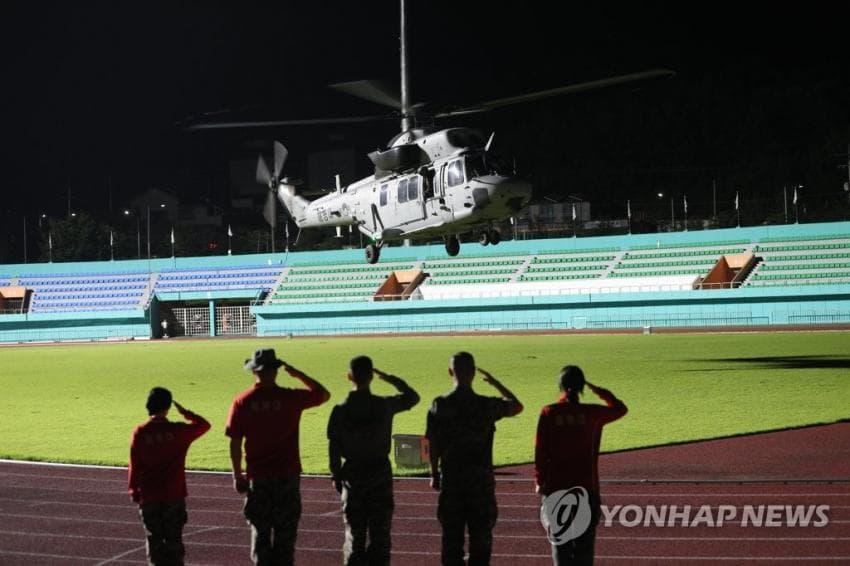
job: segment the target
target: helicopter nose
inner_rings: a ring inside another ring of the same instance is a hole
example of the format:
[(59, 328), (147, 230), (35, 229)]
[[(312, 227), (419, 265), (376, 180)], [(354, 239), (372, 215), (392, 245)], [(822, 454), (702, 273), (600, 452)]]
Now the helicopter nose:
[(471, 195), (474, 206), (478, 211), (493, 205), (505, 212), (516, 213), (525, 207), (531, 198), (531, 185), (528, 181), (514, 177), (494, 176), (479, 177), (474, 184)]
[(532, 191), (532, 186), (530, 182), (522, 179), (515, 178), (511, 178), (500, 184), (499, 189), (506, 206), (515, 212), (519, 212), (523, 208), (524, 208), (531, 199)]

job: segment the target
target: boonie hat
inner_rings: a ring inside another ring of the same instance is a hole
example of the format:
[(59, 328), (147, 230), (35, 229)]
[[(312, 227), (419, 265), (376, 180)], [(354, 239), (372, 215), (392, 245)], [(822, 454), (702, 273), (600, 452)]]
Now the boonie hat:
[(274, 349), (259, 349), (254, 352), (252, 358), (245, 360), (244, 369), (252, 371), (260, 371), (269, 368), (280, 368), (285, 363), (281, 360), (277, 359)]

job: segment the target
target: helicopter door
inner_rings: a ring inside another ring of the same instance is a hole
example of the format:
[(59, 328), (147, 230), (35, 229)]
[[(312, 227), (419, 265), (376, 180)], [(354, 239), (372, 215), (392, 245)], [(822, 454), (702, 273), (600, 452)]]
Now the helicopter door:
[(399, 180), (397, 186), (396, 197), (396, 206), (392, 224), (396, 225), (400, 225), (420, 220), (424, 218), (424, 210), (422, 196), (420, 177), (417, 175)]
[(453, 219), (452, 209), (446, 205), (445, 196), (445, 180), (447, 165), (443, 164), (438, 173), (432, 168), (427, 169), (431, 186), (431, 191), (425, 193), (425, 206), (427, 218), (431, 221), (436, 221), (438, 218), (444, 222), (451, 222)]

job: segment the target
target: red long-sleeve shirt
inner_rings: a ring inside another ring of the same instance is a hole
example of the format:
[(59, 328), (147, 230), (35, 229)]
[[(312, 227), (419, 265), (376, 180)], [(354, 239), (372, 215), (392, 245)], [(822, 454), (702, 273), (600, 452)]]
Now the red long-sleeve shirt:
[(231, 438), (244, 438), (247, 479), (287, 478), (300, 474), (301, 470), (299, 443), (299, 431), (301, 415), (304, 410), (324, 403), (327, 399), (324, 390), (291, 389), (277, 386), (267, 387), (256, 385), (237, 396), (231, 406), (224, 434)]
[(597, 388), (596, 393), (608, 406), (591, 404), (571, 403), (562, 395), (558, 402), (544, 407), (541, 412), (538, 423), (535, 447), (535, 478), (543, 493), (547, 494), (560, 489), (568, 489), (575, 486), (580, 486), (599, 494), (598, 461), (599, 448), (603, 426), (626, 415), (627, 407), (608, 390)]
[(185, 458), (191, 443), (209, 430), (211, 425), (204, 418), (187, 411), (186, 417), (190, 422), (186, 423), (152, 419), (136, 427), (132, 435), (128, 476), (128, 492), (140, 504), (162, 501), (171, 501), (187, 497), (185, 477)]

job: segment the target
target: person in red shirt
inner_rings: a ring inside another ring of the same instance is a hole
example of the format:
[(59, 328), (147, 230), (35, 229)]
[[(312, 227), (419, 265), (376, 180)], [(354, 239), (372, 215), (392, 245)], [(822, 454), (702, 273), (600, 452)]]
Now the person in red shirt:
[[(255, 564), (293, 565), (298, 522), (301, 514), (300, 481), (299, 425), (302, 412), (308, 408), (320, 405), (330, 399), (330, 393), (319, 383), (276, 357), (274, 349), (261, 349), (245, 362), (245, 369), (252, 371), (255, 377), (254, 386), (236, 397), (231, 406), (225, 432), (230, 439), (230, 452), (235, 491), (246, 495), (244, 514), (251, 527), (252, 534), (251, 555)], [(307, 389), (291, 389), (277, 386), (276, 379), (280, 367), (305, 385)], [(242, 471), (243, 442), (245, 455), (246, 473)]]
[(128, 490), (133, 501), (139, 504), (140, 514), (146, 534), (147, 561), (153, 565), (182, 565), (185, 553), (182, 538), (182, 531), (187, 519), (185, 499), (187, 495), (185, 476), (185, 458), (191, 443), (210, 429), (210, 423), (200, 416), (186, 409), (174, 400), (174, 407), (189, 423), (171, 422), (166, 418), (172, 403), (172, 395), (167, 389), (156, 387), (149, 394), (146, 406), (150, 417), (148, 421), (136, 427), (132, 435), (128, 476)]
[[(586, 490), (591, 510), (590, 524), (585, 532), (576, 538), (557, 545), (552, 544), (554, 565), (577, 564), (593, 564), (595, 532), (599, 517), (601, 504), (598, 471), (598, 457), (602, 430), (605, 425), (622, 417), (627, 413), (627, 406), (607, 390), (587, 382), (581, 369), (576, 366), (566, 366), (561, 370), (560, 387), (562, 394), (558, 402), (543, 407), (538, 422), (535, 447), (535, 476), (537, 492), (545, 497), (559, 491), (580, 488)], [(605, 406), (579, 403), (579, 397), (586, 386), (605, 402)]]

